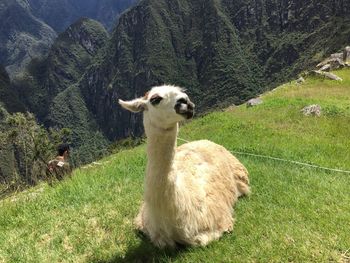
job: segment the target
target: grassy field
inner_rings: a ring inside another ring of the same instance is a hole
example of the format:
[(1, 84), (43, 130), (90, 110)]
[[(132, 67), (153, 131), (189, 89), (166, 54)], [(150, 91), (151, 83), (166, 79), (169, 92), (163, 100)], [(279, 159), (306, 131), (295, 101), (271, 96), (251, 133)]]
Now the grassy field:
[[(158, 250), (134, 231), (132, 223), (142, 199), (143, 177), (146, 162), (145, 145), (118, 153), (90, 166), (76, 170), (72, 177), (53, 187), (44, 184), (25, 192), (10, 197), (0, 202), (0, 262), (288, 262), (350, 262), (350, 174), (332, 172), (266, 159), (243, 155), (236, 155), (245, 165), (250, 172), (252, 196), (240, 199), (235, 209), (236, 224), (233, 232), (204, 248), (193, 248), (174, 250)], [(286, 84), (263, 96), (264, 104), (249, 109), (244, 106), (230, 108), (225, 111), (213, 113), (197, 119), (183, 126), (179, 137), (189, 140), (206, 138), (223, 145), (229, 150), (249, 152), (316, 164), (328, 167), (350, 170), (350, 69), (335, 72), (345, 80), (338, 82), (309, 78), (303, 85)], [(300, 111), (304, 106), (315, 103), (321, 104), (324, 114), (320, 117), (304, 117)]]

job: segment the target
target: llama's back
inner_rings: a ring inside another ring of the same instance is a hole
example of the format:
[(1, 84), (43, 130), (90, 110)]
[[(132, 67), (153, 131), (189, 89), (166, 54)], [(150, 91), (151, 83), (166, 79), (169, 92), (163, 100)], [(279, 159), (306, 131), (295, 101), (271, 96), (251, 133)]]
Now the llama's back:
[(207, 140), (202, 140), (185, 144), (178, 147), (175, 155), (174, 166), (174, 173), (176, 173), (176, 193), (179, 212), (182, 216), (183, 220), (189, 222), (197, 222), (193, 225), (192, 223), (188, 224), (188, 233), (199, 232), (205, 232), (210, 230), (211, 233), (218, 233), (217, 239), (223, 232), (232, 230), (233, 224), (232, 213), (233, 207), (239, 196), (249, 193), (249, 186), (248, 173), (244, 166), (228, 151), (223, 147)]
[[(206, 191), (214, 191), (212, 192), (224, 191), (229, 192), (233, 195), (241, 196), (249, 193), (249, 184), (248, 173), (243, 164), (227, 150), (222, 146), (207, 140), (200, 140), (184, 144), (177, 148), (175, 159), (175, 165), (177, 168), (177, 173), (181, 174), (181, 170), (188, 176), (189, 173), (194, 177), (186, 179), (192, 180), (198, 186), (199, 182), (206, 183)], [(236, 188), (238, 192), (233, 192)]]

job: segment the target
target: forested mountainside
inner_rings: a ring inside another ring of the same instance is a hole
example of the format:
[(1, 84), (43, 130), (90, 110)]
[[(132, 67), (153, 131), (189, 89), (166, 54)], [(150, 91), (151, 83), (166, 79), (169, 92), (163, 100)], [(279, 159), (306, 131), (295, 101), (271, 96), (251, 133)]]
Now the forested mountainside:
[(92, 60), (99, 49), (105, 45), (108, 39), (108, 34), (102, 25), (96, 21), (90, 19), (82, 18), (71, 26), (64, 32), (60, 34), (53, 44), (47, 57), (40, 59), (36, 59), (32, 60), (27, 69), (22, 76), (18, 78), (14, 81), (17, 89), (24, 103), (27, 107), (28, 111), (33, 112), (41, 122), (45, 122), (47, 117), (50, 104), (54, 97), (59, 93), (78, 81), (88, 66), (93, 62)]
[(17, 90), (13, 87), (11, 83), (10, 78), (5, 68), (1, 65), (0, 66), (0, 104), (2, 103), (3, 105), (8, 111), (13, 112), (24, 112), (26, 109), (24, 105), (20, 99), (19, 98)]
[(350, 43), (350, 2), (345, 0), (337, 0), (315, 1), (312, 0), (302, 1), (244, 0), (235, 1), (223, 0), (222, 4), (237, 31), (242, 44), (254, 57), (263, 70), (263, 74), (267, 84), (276, 82), (281, 82), (294, 76), (302, 70), (314, 65), (331, 53), (341, 49)]
[(29, 65), (27, 70), (21, 78), (17, 78), (14, 82), (15, 89), (20, 95), (21, 100), (25, 105), (27, 110), (35, 114), (37, 119), (48, 128), (60, 129), (63, 128), (68, 128), (72, 130), (72, 138), (73, 146), (76, 147), (75, 153), (78, 154), (82, 151), (87, 153), (78, 159), (83, 162), (91, 161), (98, 155), (100, 150), (106, 148), (107, 141), (101, 133), (95, 122), (94, 117), (89, 111), (78, 87), (74, 84), (78, 82), (86, 69), (98, 59), (98, 51), (105, 47), (108, 40), (108, 33), (101, 24), (96, 21), (86, 18), (82, 18), (68, 28), (65, 32), (61, 33), (55, 41), (46, 58), (33, 60)]
[(249, 0), (241, 1), (211, 0), (203, 2), (184, 0), (144, 0), (121, 17), (117, 26), (113, 33), (105, 59), (88, 70), (79, 85), (89, 109), (95, 115), (99, 125), (109, 139), (115, 139), (133, 134), (137, 135), (141, 134), (140, 116), (130, 115), (115, 104), (117, 98), (130, 98), (143, 95), (151, 86), (165, 83), (169, 83), (185, 87), (193, 98), (197, 105), (197, 110), (204, 111), (218, 105), (238, 104), (283, 81), (293, 78), (301, 71), (313, 65), (327, 55), (343, 47), (350, 42), (350, 3), (346, 1), (323, 1), (322, 4), (314, 1), (277, 1)]
[(41, 20), (32, 15), (30, 11), (30, 7), (26, 1), (14, 0), (2, 0), (0, 4), (0, 64), (6, 67), (6, 69), (12, 76), (20, 73), (33, 57), (46, 54), (56, 35), (55, 31)]
[(7, 72), (12, 77), (21, 73), (32, 58), (43, 57), (47, 55), (48, 50), (53, 42), (57, 35), (67, 29), (67, 27), (82, 17), (86, 17), (94, 19), (100, 22), (109, 30), (113, 28), (118, 18), (122, 12), (136, 2), (136, 0), (78, 0), (2, 0), (0, 4), (0, 64), (6, 67)]

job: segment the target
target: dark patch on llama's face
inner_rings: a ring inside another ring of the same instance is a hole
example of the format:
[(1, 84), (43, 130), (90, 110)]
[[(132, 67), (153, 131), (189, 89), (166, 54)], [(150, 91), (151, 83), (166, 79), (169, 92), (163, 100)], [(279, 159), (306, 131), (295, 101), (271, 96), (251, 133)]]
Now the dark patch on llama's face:
[(175, 110), (177, 114), (179, 114), (183, 116), (187, 119), (189, 119), (193, 117), (194, 113), (194, 109), (195, 105), (189, 99), (185, 98), (180, 98), (182, 99), (178, 99), (174, 107)]
[(150, 99), (150, 103), (154, 106), (158, 105), (163, 99), (162, 97), (157, 94), (154, 94)]

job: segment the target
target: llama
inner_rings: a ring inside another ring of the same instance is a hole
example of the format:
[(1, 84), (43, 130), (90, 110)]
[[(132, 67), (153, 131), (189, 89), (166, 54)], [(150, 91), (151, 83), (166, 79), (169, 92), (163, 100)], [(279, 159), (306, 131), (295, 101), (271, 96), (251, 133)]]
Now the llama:
[(178, 122), (192, 117), (194, 113), (194, 105), (182, 89), (174, 86), (159, 86), (153, 88), (143, 97), (128, 101), (119, 100), (119, 104), (124, 108), (132, 112), (138, 112), (143, 111), (143, 122), (147, 139), (147, 153), (148, 159), (146, 171), (144, 190), (144, 200), (139, 213), (135, 220), (136, 227), (150, 238), (151, 242), (159, 247), (169, 246), (173, 247), (177, 244), (200, 246), (205, 246), (211, 241), (219, 239), (224, 232), (230, 232), (233, 227), (234, 220), (232, 215), (233, 207), (239, 196), (250, 193), (249, 186), (248, 173), (244, 166), (229, 152), (223, 147), (207, 140), (194, 141), (177, 147)]

